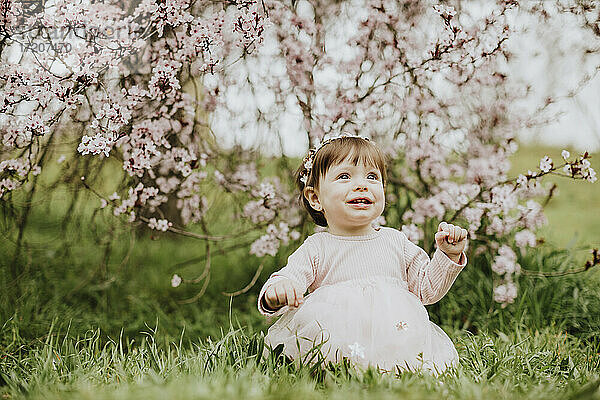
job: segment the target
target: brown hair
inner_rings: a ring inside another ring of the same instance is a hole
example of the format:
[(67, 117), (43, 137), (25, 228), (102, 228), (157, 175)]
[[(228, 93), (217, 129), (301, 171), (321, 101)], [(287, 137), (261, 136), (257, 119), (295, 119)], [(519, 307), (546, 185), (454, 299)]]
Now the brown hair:
[(301, 177), (306, 174), (307, 170), (303, 162), (298, 169), (295, 176), (297, 186), (300, 191), (299, 200), (300, 204), (306, 209), (316, 224), (324, 227), (328, 225), (323, 212), (314, 210), (304, 195), (304, 188), (308, 186), (318, 189), (320, 180), (332, 166), (339, 164), (348, 159), (355, 165), (362, 164), (372, 166), (380, 170), (384, 187), (386, 183), (386, 168), (385, 157), (382, 151), (372, 142), (361, 137), (347, 136), (336, 139), (322, 146), (312, 157), (312, 166), (307, 177), (306, 184), (302, 182)]

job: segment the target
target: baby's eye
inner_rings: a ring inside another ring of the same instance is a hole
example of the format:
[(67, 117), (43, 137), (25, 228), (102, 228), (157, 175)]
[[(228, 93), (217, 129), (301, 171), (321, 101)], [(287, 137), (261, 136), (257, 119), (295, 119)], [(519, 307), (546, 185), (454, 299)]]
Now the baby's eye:
[(339, 174), (337, 179), (349, 179), (350, 177), (351, 176), (347, 173), (342, 173), (340, 174)]
[(367, 175), (367, 179), (374, 180), (378, 180), (379, 178), (378, 174), (377, 174), (373, 172), (372, 172)]

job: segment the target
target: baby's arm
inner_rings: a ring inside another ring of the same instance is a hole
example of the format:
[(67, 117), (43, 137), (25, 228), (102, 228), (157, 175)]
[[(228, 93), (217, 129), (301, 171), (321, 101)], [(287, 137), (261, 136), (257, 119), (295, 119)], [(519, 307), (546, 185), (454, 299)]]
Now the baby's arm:
[(466, 255), (462, 252), (454, 258), (458, 263), (450, 259), (448, 255), (438, 248), (435, 252), (431, 260), (425, 251), (407, 239), (406, 236), (402, 235), (404, 244), (404, 257), (406, 264), (406, 271), (409, 290), (415, 294), (424, 304), (432, 304), (440, 300), (449, 290), (456, 278), (467, 262)]
[(317, 257), (309, 237), (289, 258), (286, 266), (280, 270), (272, 274), (263, 286), (258, 298), (258, 309), (264, 315), (271, 316), (276, 312), (286, 305), (295, 306), (302, 304), (304, 294), (308, 288), (315, 280), (315, 276)]

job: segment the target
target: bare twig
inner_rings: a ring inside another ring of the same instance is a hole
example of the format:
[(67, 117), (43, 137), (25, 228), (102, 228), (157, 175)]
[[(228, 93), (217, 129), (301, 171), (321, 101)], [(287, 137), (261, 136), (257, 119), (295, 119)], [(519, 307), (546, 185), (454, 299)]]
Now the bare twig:
[(207, 288), (208, 284), (210, 280), (210, 275), (209, 273), (200, 291), (196, 295), (191, 298), (183, 300), (178, 301), (178, 303), (183, 304), (188, 304), (196, 302), (199, 298), (203, 296)]
[(227, 296), (234, 297), (247, 292), (247, 291), (253, 287), (257, 280), (263, 268), (263, 264), (261, 263), (258, 268), (249, 284), (243, 288), (237, 291), (229, 293), (227, 292), (222, 292), (223, 295)]
[(198, 283), (204, 279), (203, 285), (201, 289), (197, 294), (192, 297), (188, 299), (178, 301), (181, 304), (188, 304), (196, 302), (199, 298), (203, 296), (207, 288), (210, 278), (211, 257), (210, 256), (210, 245), (207, 241), (206, 246), (206, 259), (205, 268), (202, 274), (198, 278), (188, 281), (194, 283)]

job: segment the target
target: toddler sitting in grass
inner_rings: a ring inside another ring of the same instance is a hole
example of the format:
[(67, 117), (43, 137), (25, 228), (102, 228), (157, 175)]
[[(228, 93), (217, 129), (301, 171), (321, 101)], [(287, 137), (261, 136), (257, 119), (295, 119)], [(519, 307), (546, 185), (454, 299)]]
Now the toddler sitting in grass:
[(467, 261), (463, 251), (467, 241), (467, 230), (444, 222), (440, 223), (435, 238), (437, 249), (430, 261), (425, 251), (408, 240), (402, 232), (388, 227), (374, 228), (372, 223), (382, 214), (385, 203), (384, 188), (386, 181), (385, 159), (380, 149), (368, 139), (354, 136), (342, 136), (325, 141), (305, 158), (297, 173), (297, 183), (302, 203), (317, 225), (328, 227), (328, 231), (312, 235), (289, 257), (287, 265), (271, 275), (260, 292), (258, 308), (266, 316), (282, 316), (269, 329), (265, 339), (271, 348), (283, 343), (283, 353), (297, 361), (310, 364), (320, 357), (328, 361), (339, 362), (345, 357), (361, 368), (373, 366), (383, 371), (427, 370), (436, 374), (457, 363), (458, 355), (452, 342), (442, 329), (430, 321), (424, 305), (435, 303), (445, 295)]

